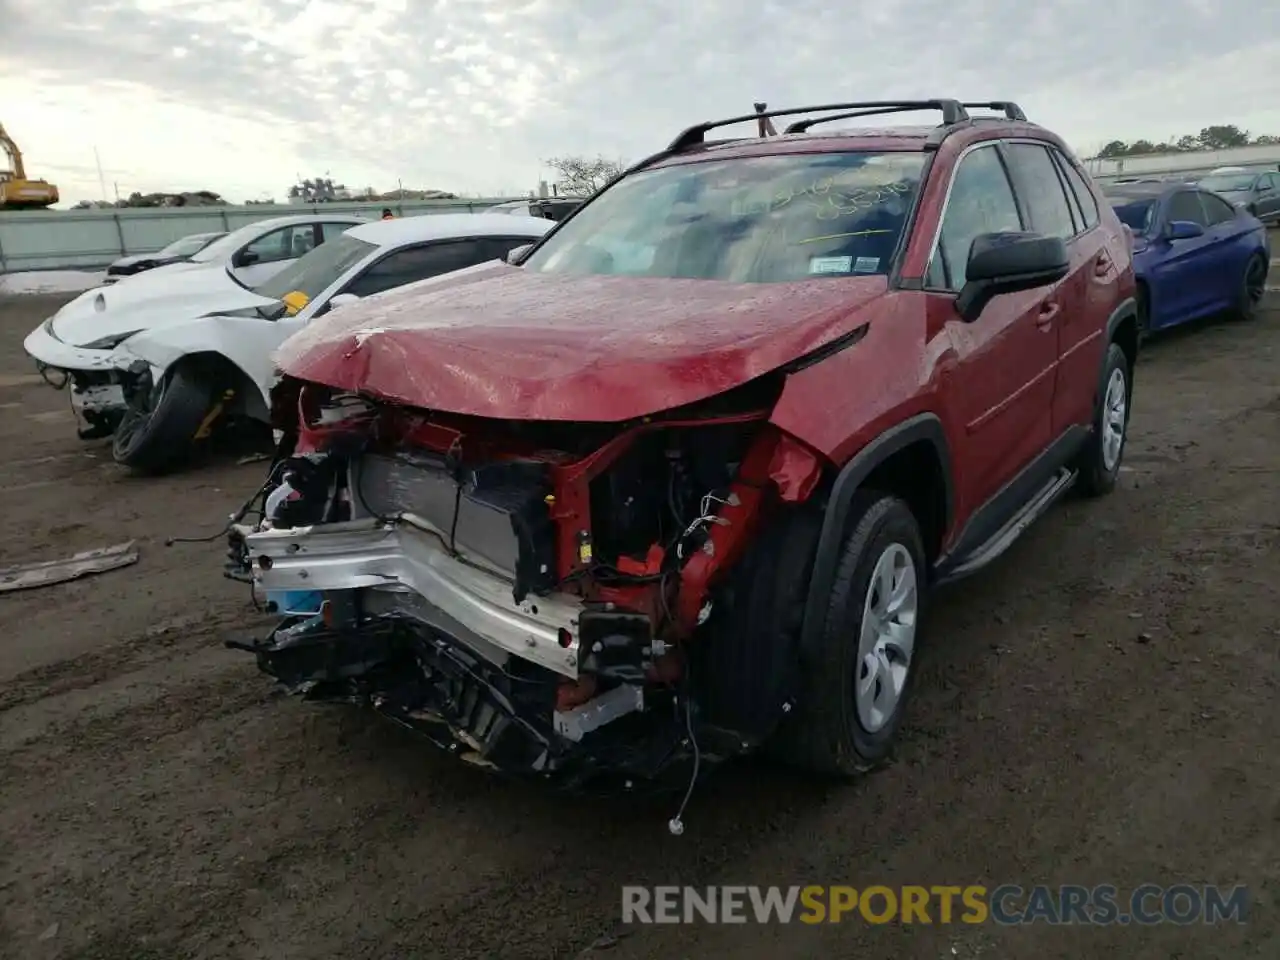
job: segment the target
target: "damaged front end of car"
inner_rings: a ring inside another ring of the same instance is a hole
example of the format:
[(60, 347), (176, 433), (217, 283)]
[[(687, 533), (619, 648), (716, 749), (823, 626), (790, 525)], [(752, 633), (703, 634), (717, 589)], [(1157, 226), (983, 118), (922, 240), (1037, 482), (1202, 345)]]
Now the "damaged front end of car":
[[(750, 599), (732, 579), (764, 528), (813, 501), (825, 474), (821, 458), (767, 420), (781, 384), (767, 377), (692, 407), (623, 424), (499, 420), (435, 412), (373, 401), (285, 377), (274, 393), (276, 422), (286, 435), (261, 496), (260, 519), (231, 528), (228, 576), (249, 581), (282, 618), (269, 635), (248, 645), (261, 669), (298, 694), (365, 704), (423, 734), (459, 758), (507, 773), (551, 778), (567, 786), (687, 777), (689, 762), (711, 762), (758, 747), (790, 706), (784, 678), (763, 677), (768, 693), (758, 711), (718, 710), (715, 704), (734, 701), (736, 650), (727, 606)], [(803, 582), (803, 563), (788, 575)]]

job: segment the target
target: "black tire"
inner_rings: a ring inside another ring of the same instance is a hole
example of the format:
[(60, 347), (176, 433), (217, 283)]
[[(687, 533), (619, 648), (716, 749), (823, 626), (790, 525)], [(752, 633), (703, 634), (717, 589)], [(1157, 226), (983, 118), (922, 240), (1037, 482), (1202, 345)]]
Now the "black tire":
[(191, 453), (196, 435), (212, 408), (213, 388), (208, 379), (195, 369), (179, 364), (169, 371), (147, 398), (135, 399), (117, 427), (113, 442), (113, 455), (116, 462), (140, 472), (157, 473), (178, 464)]
[[(871, 770), (888, 759), (908, 702), (918, 657), (920, 630), (927, 597), (926, 560), (918, 522), (905, 502), (894, 496), (873, 491), (858, 491), (851, 505), (849, 532), (841, 548), (841, 554), (818, 635), (817, 649), (807, 652), (801, 669), (799, 701), (780, 732), (780, 743), (789, 762), (826, 777), (849, 778)], [(860, 675), (859, 648), (863, 616), (877, 563), (896, 548), (904, 549), (915, 577), (916, 601), (913, 644), (900, 696), (882, 725), (870, 730), (860, 718), (855, 693), (855, 674)]]
[(1243, 320), (1255, 320), (1258, 314), (1261, 302), (1265, 294), (1265, 288), (1269, 265), (1267, 259), (1260, 253), (1255, 253), (1248, 261), (1243, 273), (1234, 312), (1237, 318)]
[(1136, 319), (1139, 344), (1146, 343), (1152, 335), (1150, 313), (1150, 306), (1149, 291), (1145, 283), (1138, 283), (1136, 297), (1136, 308), (1137, 314)]
[[(1105, 495), (1115, 488), (1127, 443), (1129, 418), (1131, 413), (1133, 372), (1126, 355), (1117, 343), (1111, 342), (1108, 347), (1096, 407), (1092, 431), (1075, 464), (1078, 475), (1076, 489), (1082, 496), (1093, 497)], [(1112, 392), (1117, 370), (1123, 382), (1123, 411), (1120, 417), (1120, 443), (1113, 460), (1109, 460), (1108, 434), (1112, 425), (1112, 415), (1115, 411)]]
[(705, 721), (758, 745), (769, 739), (798, 693), (799, 646), (806, 599), (822, 518), (816, 510), (801, 508), (774, 518), (714, 598), (713, 612), (705, 636), (698, 638), (699, 668), (696, 683)]

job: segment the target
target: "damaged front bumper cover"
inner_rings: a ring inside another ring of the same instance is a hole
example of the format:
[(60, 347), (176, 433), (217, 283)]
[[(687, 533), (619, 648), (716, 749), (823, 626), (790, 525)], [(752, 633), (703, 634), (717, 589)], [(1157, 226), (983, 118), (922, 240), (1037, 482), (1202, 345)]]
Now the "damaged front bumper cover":
[(422, 735), (458, 759), (505, 774), (549, 780), (562, 790), (675, 790), (687, 783), (694, 758), (706, 765), (755, 748), (738, 734), (698, 725), (690, 703), (671, 689), (645, 689), (639, 684), (620, 683), (569, 709), (558, 708), (557, 690), (590, 677), (578, 671), (582, 602), (568, 595), (532, 596), (517, 604), (507, 579), (452, 555), (440, 530), (418, 515), (404, 514), (394, 520), (365, 519), (253, 532), (245, 529), (239, 553), (250, 566), (255, 589), (279, 596), (298, 591), (319, 593), (330, 607), (318, 614), (286, 617), (262, 640), (227, 645), (254, 653), (260, 668), (290, 691), (311, 699), (363, 704)]
[[(262, 670), (308, 700), (348, 703), (367, 707), (405, 727), (460, 760), (502, 775), (545, 780), (564, 790), (629, 791), (643, 783), (646, 789), (675, 789), (687, 782), (693, 753), (679, 712), (665, 711), (624, 732), (599, 726), (628, 713), (640, 698), (639, 690), (622, 688), (570, 716), (551, 713), (555, 687), (532, 676), (502, 670), (458, 644), (455, 639), (414, 619), (394, 614), (366, 621), (353, 630), (286, 621), (261, 642), (227, 644), (254, 653)], [(701, 761), (717, 760), (710, 742), (700, 746)], [(597, 715), (612, 708), (615, 717)]]
[(52, 320), (47, 320), (25, 338), (24, 348), (47, 383), (59, 389), (70, 384), (72, 412), (89, 422), (89, 428), (80, 430), (81, 438), (93, 439), (110, 434), (128, 408), (131, 396), (138, 390), (149, 391), (156, 371), (149, 363), (120, 346), (109, 349), (76, 346), (61, 341), (53, 331)]

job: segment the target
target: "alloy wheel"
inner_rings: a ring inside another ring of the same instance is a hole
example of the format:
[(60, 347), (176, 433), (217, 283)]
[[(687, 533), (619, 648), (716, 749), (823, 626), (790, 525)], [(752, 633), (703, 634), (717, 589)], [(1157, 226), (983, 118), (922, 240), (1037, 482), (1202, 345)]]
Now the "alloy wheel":
[(910, 553), (905, 546), (893, 542), (882, 552), (873, 569), (864, 603), (854, 681), (854, 699), (859, 721), (867, 733), (875, 733), (891, 720), (902, 698), (913, 656), (919, 606), (919, 590), (916, 568)]
[(1117, 368), (1112, 371), (1104, 397), (1102, 425), (1102, 448), (1103, 466), (1108, 473), (1115, 469), (1119, 460), (1125, 436), (1127, 407), (1127, 387), (1125, 374), (1122, 369)]

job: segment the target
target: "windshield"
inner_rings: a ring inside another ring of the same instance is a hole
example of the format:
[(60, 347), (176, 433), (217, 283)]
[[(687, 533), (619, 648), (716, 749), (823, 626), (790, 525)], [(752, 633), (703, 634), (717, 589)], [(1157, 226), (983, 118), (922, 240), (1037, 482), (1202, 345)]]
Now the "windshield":
[(1136, 234), (1141, 235), (1147, 234), (1152, 224), (1157, 202), (1153, 199), (1134, 200), (1115, 204), (1114, 209), (1119, 219)]
[(553, 273), (709, 279), (737, 282), (789, 282), (819, 277), (888, 274), (923, 167), (924, 155), (918, 152), (850, 152), (741, 158), (691, 163), (639, 172), (618, 182), (568, 220), (522, 264), (527, 269)]
[(175, 241), (159, 251), (158, 256), (171, 257), (189, 257), (197, 253), (214, 241), (226, 235), (222, 233), (212, 233), (188, 236)]
[(1204, 189), (1216, 192), (1233, 192), (1250, 191), (1256, 178), (1256, 174), (1225, 174), (1223, 175), (1209, 176), (1199, 181), (1199, 186)]
[(301, 292), (308, 302), (318, 296), (349, 269), (378, 249), (377, 245), (357, 239), (347, 234), (341, 234), (306, 253), (279, 272), (253, 288), (254, 292), (266, 298), (281, 300), (289, 293)]

